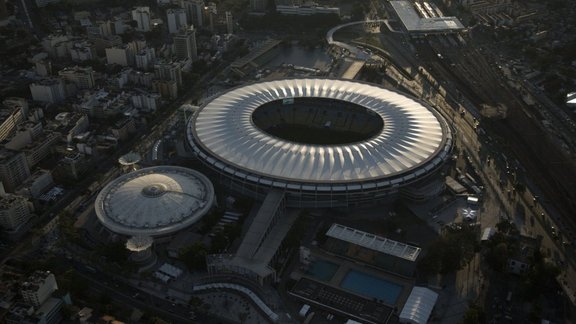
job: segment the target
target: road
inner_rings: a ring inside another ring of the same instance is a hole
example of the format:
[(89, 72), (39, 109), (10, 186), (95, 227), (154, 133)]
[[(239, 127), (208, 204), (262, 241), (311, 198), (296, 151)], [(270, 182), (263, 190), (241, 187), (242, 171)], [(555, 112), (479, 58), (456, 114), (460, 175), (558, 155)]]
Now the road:
[[(160, 298), (124, 284), (115, 279), (102, 274), (96, 274), (92, 273), (87, 269), (80, 266), (77, 272), (83, 279), (89, 283), (89, 288), (92, 294), (97, 295), (107, 294), (116, 303), (126, 308), (133, 307), (156, 314), (173, 323), (191, 323), (191, 308), (187, 305), (175, 305), (172, 301)], [(218, 323), (202, 314), (201, 314), (195, 313), (197, 323)]]

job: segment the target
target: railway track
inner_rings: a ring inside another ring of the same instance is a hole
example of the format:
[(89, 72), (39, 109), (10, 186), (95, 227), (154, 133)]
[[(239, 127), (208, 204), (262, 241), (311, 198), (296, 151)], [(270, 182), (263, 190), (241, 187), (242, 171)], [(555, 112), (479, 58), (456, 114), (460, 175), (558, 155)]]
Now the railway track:
[(523, 165), (528, 175), (545, 193), (546, 197), (560, 212), (564, 220), (571, 225), (572, 232), (576, 233), (576, 219), (572, 211), (576, 209), (576, 162), (571, 160), (563, 151), (561, 147), (554, 142), (538, 120), (531, 118), (534, 114), (497, 74), (498, 74), (482, 54), (476, 50), (465, 48), (453, 50), (448, 56), (454, 65), (451, 69), (446, 67), (446, 63), (433, 60), (430, 64), (441, 79), (445, 78), (453, 83), (464, 96), (468, 97), (473, 104), (477, 106), (484, 104), (494, 105), (498, 103), (507, 107), (507, 117), (501, 120), (491, 119), (483, 120), (486, 127), (504, 141), (506, 146)]

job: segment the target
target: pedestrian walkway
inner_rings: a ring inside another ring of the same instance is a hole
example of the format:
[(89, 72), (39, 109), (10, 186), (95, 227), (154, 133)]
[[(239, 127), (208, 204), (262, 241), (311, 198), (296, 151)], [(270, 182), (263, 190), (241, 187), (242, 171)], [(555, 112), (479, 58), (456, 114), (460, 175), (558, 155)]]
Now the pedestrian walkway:
[[(213, 284), (200, 285), (193, 288), (195, 293), (213, 290), (230, 290), (238, 292), (247, 297), (259, 308), (262, 313), (264, 313), (271, 322), (277, 322), (280, 316), (273, 311), (253, 292), (247, 288), (236, 284), (224, 283), (211, 283)], [(216, 295), (217, 299), (224, 298), (224, 302), (223, 306), (231, 306), (227, 304), (229, 297), (222, 292), (222, 293)], [(244, 303), (244, 311), (249, 311), (252, 307)], [(240, 305), (234, 305), (235, 307)]]

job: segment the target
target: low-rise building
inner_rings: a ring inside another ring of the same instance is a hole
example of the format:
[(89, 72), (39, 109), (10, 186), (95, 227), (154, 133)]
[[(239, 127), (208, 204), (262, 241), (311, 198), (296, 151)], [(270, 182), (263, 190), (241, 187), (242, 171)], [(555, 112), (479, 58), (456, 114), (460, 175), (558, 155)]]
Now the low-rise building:
[(57, 132), (50, 131), (46, 131), (42, 136), (24, 147), (21, 151), (25, 154), (28, 166), (32, 167), (40, 162), (47, 156), (51, 153), (53, 146), (61, 140), (61, 134)]
[(50, 297), (52, 293), (58, 289), (57, 283), (54, 275), (48, 271), (38, 271), (40, 270), (34, 272), (31, 276), (27, 278), (25, 282), (22, 284), (21, 291), (22, 296), (25, 302), (31, 304), (37, 308), (41, 305)]
[(130, 134), (134, 133), (136, 130), (135, 120), (130, 117), (122, 117), (115, 122), (111, 129), (112, 134), (120, 141), (124, 140), (128, 138)]
[(79, 152), (75, 150), (67, 153), (58, 163), (54, 171), (55, 176), (62, 181), (66, 181), (77, 180), (82, 176), (87, 169), (89, 165), (90, 161), (86, 154)]
[(539, 250), (540, 246), (540, 240), (526, 236), (520, 235), (518, 238), (518, 248), (517, 252), (508, 259), (508, 271), (512, 273), (520, 274), (524, 273), (529, 270), (534, 260), (534, 256), (535, 252)]
[(30, 84), (30, 89), (33, 100), (41, 102), (50, 103), (58, 103), (62, 101), (66, 98), (66, 89), (63, 80), (59, 78), (49, 78)]
[(0, 110), (0, 141), (5, 139), (11, 135), (18, 125), (25, 121), (28, 114), (28, 109), (29, 109), (27, 100), (22, 98), (8, 98), (3, 101)]
[(52, 187), (54, 183), (52, 175), (49, 170), (44, 170), (40, 169), (32, 173), (30, 177), (18, 187), (15, 191), (18, 195), (20, 195), (29, 199), (36, 199), (40, 197), (45, 191)]
[(83, 97), (78, 101), (80, 102), (74, 104), (75, 109), (79, 112), (95, 118), (103, 118), (109, 116), (113, 116), (122, 112), (130, 107), (129, 102), (130, 96), (123, 92), (101, 90), (85, 93)]
[(15, 133), (8, 139), (4, 142), (4, 146), (9, 149), (16, 150), (20, 150), (42, 134), (43, 130), (42, 123), (40, 122), (33, 122), (29, 121), (23, 123), (19, 125)]
[(62, 58), (67, 56), (69, 52), (69, 48), (71, 47), (70, 43), (71, 39), (68, 35), (58, 34), (52, 34), (43, 38), (41, 42), (43, 49), (47, 52), (50, 57), (55, 58)]
[(70, 82), (76, 85), (78, 89), (92, 89), (95, 85), (94, 70), (90, 67), (83, 67), (76, 66), (72, 67), (67, 67), (57, 73), (62, 79)]
[(24, 197), (12, 194), (4, 194), (0, 196), (0, 227), (5, 230), (13, 232), (18, 230), (31, 219), (33, 210), (32, 204)]
[(68, 143), (71, 143), (74, 137), (79, 135), (87, 131), (89, 126), (89, 119), (88, 115), (83, 113), (69, 112), (65, 112), (58, 114), (55, 118), (55, 123), (52, 125), (54, 129), (63, 135)]
[(0, 182), (2, 182), (4, 189), (8, 192), (12, 192), (30, 176), (30, 170), (27, 162), (26, 155), (22, 152), (12, 150), (2, 147), (0, 150)]
[(90, 41), (94, 43), (94, 45), (96, 52), (99, 56), (106, 56), (106, 48), (121, 47), (123, 43), (122, 38), (118, 35), (109, 35), (101, 37), (97, 36), (89, 36)]
[(105, 21), (99, 20), (101, 21), (97, 21), (91, 25), (86, 27), (86, 33), (89, 34), (100, 36), (107, 36), (112, 34), (112, 25), (110, 21)]
[(97, 57), (96, 51), (95, 47), (93, 43), (86, 41), (82, 41), (84, 42), (79, 42), (75, 43), (70, 50), (70, 53), (72, 61), (79, 62), (96, 59)]
[(25, 323), (28, 324), (33, 323), (37, 323), (33, 315), (34, 313), (34, 307), (30, 305), (23, 303), (19, 303), (11, 307), (8, 314), (5, 319), (6, 324), (21, 324)]

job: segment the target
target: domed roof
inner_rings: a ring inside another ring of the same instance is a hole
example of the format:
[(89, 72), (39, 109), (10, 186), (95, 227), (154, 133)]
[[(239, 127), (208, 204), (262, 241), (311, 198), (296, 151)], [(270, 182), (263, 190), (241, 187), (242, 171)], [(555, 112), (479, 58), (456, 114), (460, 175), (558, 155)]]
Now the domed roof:
[(172, 233), (195, 223), (210, 209), (214, 200), (214, 192), (212, 184), (203, 174), (187, 168), (171, 166), (159, 166), (139, 170), (123, 175), (107, 184), (98, 195), (95, 204), (96, 213), (100, 221), (113, 232), (128, 235), (142, 235), (157, 236)]

